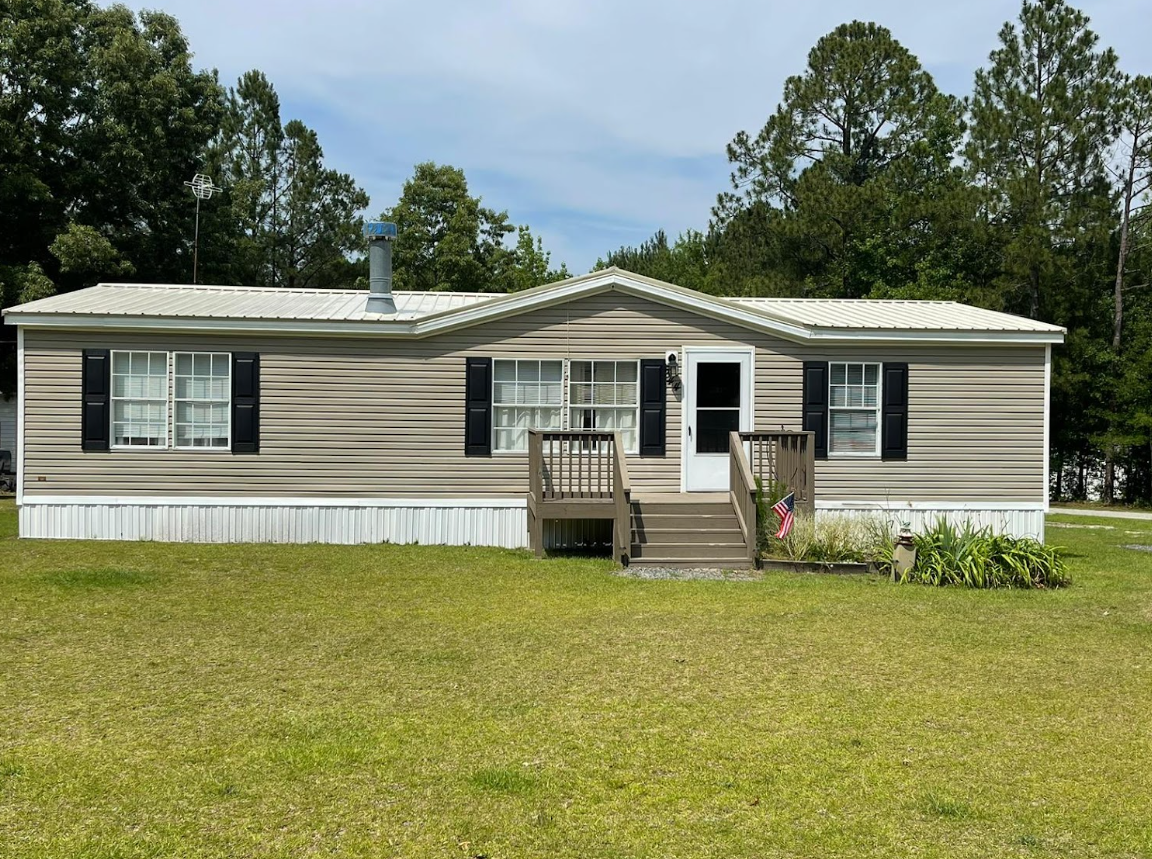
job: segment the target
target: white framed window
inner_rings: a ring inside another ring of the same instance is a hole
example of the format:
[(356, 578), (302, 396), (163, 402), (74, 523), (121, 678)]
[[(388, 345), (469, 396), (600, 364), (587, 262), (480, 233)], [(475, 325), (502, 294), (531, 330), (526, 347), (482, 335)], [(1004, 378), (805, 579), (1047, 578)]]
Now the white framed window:
[(620, 433), (625, 453), (638, 454), (639, 394), (639, 362), (635, 360), (571, 360), (569, 370), (569, 429), (574, 430), (595, 430)]
[(828, 447), (829, 455), (848, 456), (878, 456), (880, 452), (879, 426), (880, 422), (880, 363), (854, 363), (834, 362), (829, 364), (829, 412)]
[(527, 433), (529, 429), (560, 430), (563, 405), (563, 360), (513, 360), (495, 359), (493, 363), (493, 433), (494, 451), (527, 451)]
[(188, 352), (175, 352), (173, 359), (174, 445), (178, 449), (201, 448), (229, 449), (231, 445), (231, 359), (230, 353)]
[(112, 448), (133, 448), (140, 447), (163, 448), (168, 446), (168, 353), (145, 351), (113, 351), (111, 355), (111, 394)]

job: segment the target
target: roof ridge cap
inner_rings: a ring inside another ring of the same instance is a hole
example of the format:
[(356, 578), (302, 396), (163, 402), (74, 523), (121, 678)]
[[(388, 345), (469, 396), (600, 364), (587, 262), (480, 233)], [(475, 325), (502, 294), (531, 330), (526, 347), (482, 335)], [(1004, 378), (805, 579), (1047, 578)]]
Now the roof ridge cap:
[[(786, 296), (719, 296), (719, 297), (738, 300), (774, 302), (821, 302), (828, 303), (832, 302), (878, 304), (920, 304), (953, 305), (962, 303), (951, 299), (927, 299), (853, 298), (830, 297), (826, 298), (805, 296), (790, 297)], [(977, 307), (977, 305), (965, 305), (967, 307)]]
[[(271, 293), (290, 295), (298, 294), (313, 295), (342, 294), (353, 295), (368, 294), (368, 288), (326, 287), (288, 287), (233, 284), (145, 283), (141, 282), (98, 282), (95, 287), (123, 289), (225, 291)], [(499, 297), (512, 294), (497, 292), (441, 290), (393, 290), (393, 294), (425, 296)]]

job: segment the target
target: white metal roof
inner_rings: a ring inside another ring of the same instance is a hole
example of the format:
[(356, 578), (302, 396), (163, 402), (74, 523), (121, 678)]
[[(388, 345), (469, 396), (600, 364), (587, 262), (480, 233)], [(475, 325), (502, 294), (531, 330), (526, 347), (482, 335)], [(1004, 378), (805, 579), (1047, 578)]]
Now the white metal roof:
[[(379, 320), (383, 315), (365, 311), (368, 291), (197, 285), (104, 283), (89, 288), (41, 299), (10, 309), (15, 312), (29, 313), (221, 319), (312, 320)], [(394, 292), (397, 313), (386, 318), (401, 320), (411, 320), (497, 298), (497, 294), (446, 292)]]
[(824, 329), (843, 329), (945, 331), (1062, 331), (1059, 327), (1028, 318), (994, 311), (950, 301), (821, 299), (731, 297), (727, 300), (803, 325)]
[(86, 327), (214, 329), (314, 333), (367, 333), (420, 337), (607, 291), (619, 291), (798, 341), (883, 340), (1061, 343), (1065, 329), (1037, 321), (951, 302), (717, 297), (612, 268), (513, 294), (437, 292), (394, 292), (397, 314), (367, 313), (365, 290), (296, 289), (197, 285), (163, 285), (107, 283), (5, 309), (6, 320), (14, 324)]

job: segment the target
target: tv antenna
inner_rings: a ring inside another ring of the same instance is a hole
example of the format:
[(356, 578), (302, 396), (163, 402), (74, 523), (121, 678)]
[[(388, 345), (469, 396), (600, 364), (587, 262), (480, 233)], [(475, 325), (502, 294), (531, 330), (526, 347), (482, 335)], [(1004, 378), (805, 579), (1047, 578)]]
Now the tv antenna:
[(201, 201), (210, 199), (214, 193), (224, 190), (214, 185), (210, 177), (206, 174), (196, 173), (191, 181), (185, 181), (184, 185), (190, 188), (196, 199), (194, 244), (192, 284), (197, 284), (199, 218)]

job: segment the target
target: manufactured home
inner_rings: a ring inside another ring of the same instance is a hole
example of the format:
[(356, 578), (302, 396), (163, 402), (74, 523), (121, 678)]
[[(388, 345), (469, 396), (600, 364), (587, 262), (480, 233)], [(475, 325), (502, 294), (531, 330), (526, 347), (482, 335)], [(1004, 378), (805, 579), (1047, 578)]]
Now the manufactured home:
[(391, 293), (387, 283), (366, 291), (108, 283), (10, 308), (4, 321), (18, 327), (18, 506), (21, 537), (183, 541), (408, 542), (526, 547), (562, 542), (594, 519), (610, 522), (620, 561), (745, 559), (754, 537), (748, 498), (757, 479), (796, 490), (799, 506), (817, 515), (879, 516), (916, 527), (940, 515), (1042, 539), (1047, 498), (1050, 356), (1065, 332), (1042, 322), (948, 302), (744, 298), (707, 295), (615, 269), (605, 269), (516, 294)]

